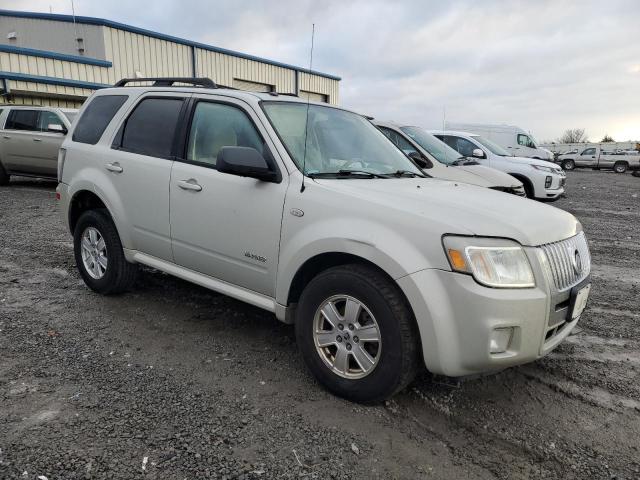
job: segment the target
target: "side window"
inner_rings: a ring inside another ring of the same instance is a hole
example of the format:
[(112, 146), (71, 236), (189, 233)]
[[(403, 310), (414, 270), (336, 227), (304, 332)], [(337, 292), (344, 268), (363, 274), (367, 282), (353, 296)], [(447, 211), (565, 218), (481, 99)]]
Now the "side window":
[(206, 102), (199, 102), (196, 106), (191, 125), (187, 147), (187, 160), (208, 165), (215, 166), (218, 154), (221, 148), (227, 146), (235, 146), (250, 147), (265, 155), (264, 141), (247, 115), (240, 109), (229, 105)]
[(381, 131), (399, 148), (406, 154), (417, 152), (416, 148), (402, 136), (396, 132), (390, 129), (384, 127), (380, 127)]
[(35, 110), (22, 110), (17, 109), (10, 112), (4, 129), (28, 131), (39, 131), (38, 124), (39, 111)]
[(595, 155), (596, 149), (594, 148), (588, 148), (584, 150), (581, 155)]
[(518, 134), (517, 139), (518, 144), (524, 146), (531, 148), (536, 148), (536, 147), (532, 140), (527, 135), (523, 134)]
[(41, 111), (39, 119), (39, 130), (43, 132), (49, 131), (48, 130), (49, 125), (56, 125), (60, 126), (62, 130), (67, 130), (64, 124), (58, 115), (53, 112), (47, 111)]
[(169, 158), (172, 154), (172, 149), (178, 120), (183, 103), (183, 99), (171, 98), (146, 98), (139, 103), (124, 123), (119, 149), (138, 154), (162, 158)]
[(96, 144), (99, 140), (108, 125), (116, 113), (129, 97), (125, 95), (104, 95), (97, 97), (91, 101), (84, 111), (82, 115), (78, 120), (72, 139), (75, 142), (90, 144)]
[(444, 136), (445, 143), (446, 143), (460, 153), (461, 155), (469, 157), (473, 156), (473, 149), (479, 148), (475, 144), (468, 140), (464, 138), (453, 136)]

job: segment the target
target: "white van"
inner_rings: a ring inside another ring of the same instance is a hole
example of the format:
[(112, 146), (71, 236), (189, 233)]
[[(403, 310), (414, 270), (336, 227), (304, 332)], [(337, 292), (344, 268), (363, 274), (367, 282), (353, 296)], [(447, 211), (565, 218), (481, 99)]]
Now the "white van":
[(535, 158), (543, 160), (554, 161), (553, 153), (549, 150), (538, 146), (538, 143), (533, 136), (517, 126), (503, 125), (476, 124), (472, 123), (461, 123), (445, 122), (446, 130), (451, 130), (464, 131), (482, 136), (501, 146), (514, 156)]

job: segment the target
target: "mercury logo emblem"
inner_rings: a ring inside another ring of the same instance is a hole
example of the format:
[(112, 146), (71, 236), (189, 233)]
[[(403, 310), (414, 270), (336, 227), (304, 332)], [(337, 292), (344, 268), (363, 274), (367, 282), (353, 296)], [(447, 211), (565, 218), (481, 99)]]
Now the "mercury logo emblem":
[(574, 255), (572, 260), (572, 264), (574, 271), (576, 275), (580, 275), (582, 272), (582, 262), (581, 257), (578, 250), (575, 250)]

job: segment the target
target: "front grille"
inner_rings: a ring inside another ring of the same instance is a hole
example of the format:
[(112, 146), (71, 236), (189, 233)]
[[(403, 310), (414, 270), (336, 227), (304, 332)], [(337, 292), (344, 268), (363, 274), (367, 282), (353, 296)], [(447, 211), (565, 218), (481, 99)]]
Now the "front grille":
[(583, 232), (569, 238), (561, 241), (543, 245), (540, 247), (545, 253), (553, 280), (558, 291), (563, 291), (572, 287), (580, 282), (589, 275), (591, 266), (591, 260), (586, 238)]

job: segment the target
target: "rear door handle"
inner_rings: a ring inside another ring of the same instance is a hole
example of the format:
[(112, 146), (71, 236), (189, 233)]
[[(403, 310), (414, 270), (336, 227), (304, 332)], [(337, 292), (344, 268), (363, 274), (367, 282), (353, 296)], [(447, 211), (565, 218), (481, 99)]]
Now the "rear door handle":
[(105, 164), (105, 168), (109, 171), (116, 173), (122, 173), (123, 169), (118, 162), (113, 162), (115, 163), (109, 163)]
[(202, 186), (198, 184), (196, 180), (194, 179), (190, 179), (188, 180), (181, 180), (177, 182), (178, 185), (181, 189), (195, 191), (195, 192), (199, 192), (202, 190)]

